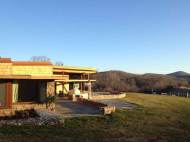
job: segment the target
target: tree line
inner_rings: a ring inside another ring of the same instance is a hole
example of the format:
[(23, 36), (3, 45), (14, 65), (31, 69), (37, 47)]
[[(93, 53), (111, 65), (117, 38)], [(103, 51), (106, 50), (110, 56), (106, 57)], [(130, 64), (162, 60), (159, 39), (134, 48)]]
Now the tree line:
[(148, 91), (156, 89), (164, 89), (168, 87), (189, 87), (189, 83), (187, 80), (183, 79), (181, 79), (165, 75), (153, 74), (138, 75), (134, 74), (130, 74), (125, 72), (119, 71), (110, 71), (106, 72), (101, 72), (94, 75), (93, 74), (93, 79), (97, 79), (96, 83), (94, 83), (93, 87), (94, 91), (99, 91), (118, 92), (127, 92), (125, 91), (134, 92), (144, 92), (148, 90)]

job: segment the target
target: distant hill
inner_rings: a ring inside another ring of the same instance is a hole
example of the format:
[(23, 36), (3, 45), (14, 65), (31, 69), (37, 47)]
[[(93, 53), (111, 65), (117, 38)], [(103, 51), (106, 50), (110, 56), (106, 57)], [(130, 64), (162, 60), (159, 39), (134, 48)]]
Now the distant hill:
[(142, 92), (147, 90), (158, 89), (163, 89), (169, 87), (177, 87), (184, 86), (188, 87), (189, 85), (188, 79), (186, 79), (182, 77), (177, 77), (171, 74), (170, 75), (154, 74), (149, 74), (139, 75), (125, 72), (121, 71), (107, 71), (105, 72), (100, 72), (94, 75), (93, 74), (93, 78), (97, 80), (95, 84), (93, 85), (93, 89), (96, 91), (100, 91), (119, 92), (123, 91)]
[(170, 76), (179, 77), (186, 76), (190, 76), (190, 74), (182, 71), (177, 71), (179, 72), (176, 72), (168, 74)]
[(170, 76), (175, 77), (179, 79), (183, 79), (188, 81), (190, 84), (190, 74), (182, 71), (177, 71), (179, 72), (175, 72), (167, 75)]

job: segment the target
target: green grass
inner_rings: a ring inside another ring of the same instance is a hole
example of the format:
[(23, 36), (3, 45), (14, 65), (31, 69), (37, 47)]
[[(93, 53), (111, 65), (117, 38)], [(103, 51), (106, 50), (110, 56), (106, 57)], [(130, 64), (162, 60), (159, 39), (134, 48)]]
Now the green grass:
[(128, 93), (125, 100), (132, 103), (137, 104), (138, 107), (132, 110), (119, 110), (115, 113), (109, 116), (99, 117), (86, 117), (67, 119), (65, 121), (65, 125), (60, 127), (46, 126), (38, 127), (36, 128), (27, 126), (15, 127), (4, 127), (0, 128), (0, 142), (2, 141), (9, 142), (7, 141), (30, 142), (34, 142), (47, 141), (52, 142), (57, 141), (68, 142), (72, 141), (77, 142), (97, 142), (95, 141), (104, 142), (169, 142), (190, 142), (190, 99), (183, 98), (179, 97), (146, 95), (144, 94)]

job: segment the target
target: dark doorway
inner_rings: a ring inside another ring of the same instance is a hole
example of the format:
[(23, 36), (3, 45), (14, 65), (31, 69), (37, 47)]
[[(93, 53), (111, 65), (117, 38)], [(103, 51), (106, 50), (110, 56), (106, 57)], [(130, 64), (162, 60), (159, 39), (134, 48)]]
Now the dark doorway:
[(38, 81), (36, 80), (19, 80), (18, 82), (19, 86), (18, 84), (19, 88), (18, 89), (18, 102), (31, 102), (35, 101), (35, 102), (39, 100), (39, 90), (38, 92), (39, 88)]

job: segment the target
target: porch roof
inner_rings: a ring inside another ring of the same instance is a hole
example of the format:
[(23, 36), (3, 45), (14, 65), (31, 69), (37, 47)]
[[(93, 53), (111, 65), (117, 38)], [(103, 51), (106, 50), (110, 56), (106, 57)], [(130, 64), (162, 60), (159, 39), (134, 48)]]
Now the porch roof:
[(39, 76), (25, 75), (0, 75), (0, 79), (34, 79), (49, 80), (67, 80), (68, 78), (68, 76), (67, 75), (63, 75), (59, 76), (61, 75), (57, 76), (56, 75), (48, 76)]
[(68, 82), (66, 83), (73, 82), (96, 82), (96, 80), (74, 80), (70, 79), (72, 80), (54, 80), (57, 82)]
[(53, 72), (61, 72), (65, 73), (63, 72), (70, 73), (81, 73), (92, 74), (97, 72), (96, 68), (87, 67), (83, 67), (69, 66), (53, 66)]

